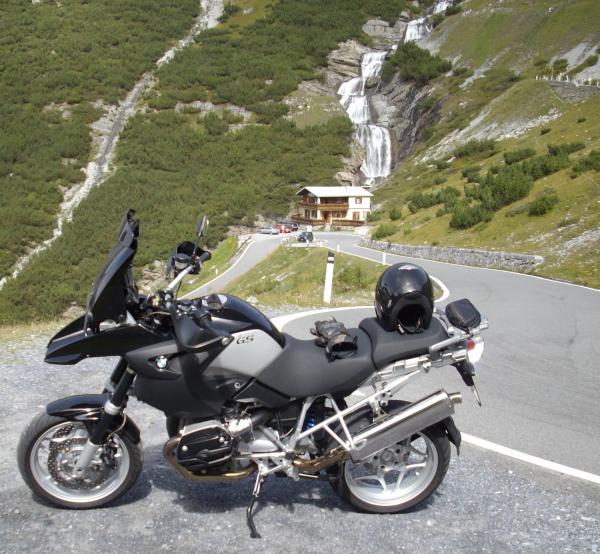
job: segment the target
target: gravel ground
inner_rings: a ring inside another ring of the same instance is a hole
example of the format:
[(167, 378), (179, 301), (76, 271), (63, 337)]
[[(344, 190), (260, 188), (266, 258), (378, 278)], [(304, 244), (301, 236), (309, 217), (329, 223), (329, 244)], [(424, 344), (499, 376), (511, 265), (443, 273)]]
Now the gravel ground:
[(411, 513), (381, 516), (358, 513), (339, 499), (327, 483), (270, 478), (265, 485), (255, 520), (264, 540), (251, 540), (245, 522), (245, 511), (253, 482), (194, 483), (183, 480), (162, 458), (161, 448), (166, 437), (162, 414), (132, 400), (128, 411), (141, 427), (144, 442), (145, 470), (128, 495), (109, 508), (84, 511), (55, 510), (32, 497), (19, 475), (14, 456), (19, 434), (33, 414), (48, 401), (69, 394), (100, 391), (113, 363), (108, 359), (89, 360), (71, 368), (42, 364), (48, 332), (30, 332), (1, 340), (0, 387), (0, 432), (5, 446), (0, 452), (0, 552), (97, 552), (115, 548), (133, 553), (163, 550), (229, 552), (344, 552), (373, 550), (435, 552), (600, 552), (600, 488), (466, 446), (459, 457), (454, 456), (446, 479), (430, 501)]

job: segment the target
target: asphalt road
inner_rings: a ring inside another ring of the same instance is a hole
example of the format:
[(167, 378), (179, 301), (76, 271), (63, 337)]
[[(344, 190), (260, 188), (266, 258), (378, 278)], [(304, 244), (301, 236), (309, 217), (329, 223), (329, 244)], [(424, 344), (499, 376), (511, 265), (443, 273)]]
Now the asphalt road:
[[(386, 254), (387, 263), (410, 261), (422, 265), (429, 273), (442, 281), (451, 294), (441, 305), (467, 296), (489, 318), (490, 329), (485, 332), (486, 350), (479, 368), (477, 383), (484, 404), (481, 409), (471, 400), (470, 393), (452, 368), (434, 371), (406, 390), (416, 397), (441, 386), (464, 392), (464, 403), (457, 411), (457, 419), (463, 431), (476, 436), (523, 452), (585, 471), (600, 474), (600, 412), (598, 405), (600, 388), (600, 292), (556, 281), (537, 278), (515, 273), (448, 264)], [(244, 254), (230, 271), (210, 283), (210, 292), (218, 291), (263, 259), (280, 244), (280, 237), (257, 236)], [(336, 233), (317, 233), (315, 238), (331, 248), (381, 262), (383, 253), (357, 246), (358, 236)], [(307, 336), (315, 315), (288, 324), (284, 330), (298, 336)], [(355, 325), (372, 311), (343, 311), (336, 316), (349, 325)], [(207, 294), (203, 287), (196, 294)]]

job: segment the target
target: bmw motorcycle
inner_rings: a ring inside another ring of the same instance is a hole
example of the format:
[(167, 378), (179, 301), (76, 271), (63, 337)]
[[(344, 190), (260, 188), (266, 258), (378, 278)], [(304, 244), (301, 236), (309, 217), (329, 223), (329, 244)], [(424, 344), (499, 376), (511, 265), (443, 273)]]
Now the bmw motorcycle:
[(251, 512), (265, 478), (276, 473), (294, 479), (319, 479), (329, 481), (335, 490), (355, 507), (368, 512), (389, 513), (407, 510), (428, 498), (444, 479), (451, 456), (450, 442), (459, 450), (461, 436), (451, 417), (462, 395), (439, 390), (412, 404), (395, 398), (404, 385), (416, 375), (447, 365), (456, 367), (466, 383), (474, 389), (474, 363), (479, 360), (485, 347), (481, 333), (488, 324), (467, 300), (449, 303), (445, 313), (437, 312), (425, 332), (409, 335), (386, 331), (374, 316), (363, 319), (358, 328), (349, 330), (357, 347), (353, 356), (331, 360), (313, 340), (301, 340), (280, 331), (262, 312), (234, 295), (220, 294), (190, 300), (177, 298), (178, 287), (187, 275), (199, 273), (211, 254), (198, 246), (208, 223), (203, 216), (196, 227), (195, 242), (182, 242), (168, 261), (174, 279), (164, 289), (147, 296), (139, 295), (132, 277), (132, 263), (139, 242), (139, 223), (131, 209), (124, 216), (114, 247), (92, 286), (84, 315), (66, 326), (50, 340), (45, 359), (47, 363), (71, 365), (89, 357), (120, 357), (102, 393), (73, 396), (53, 401), (24, 429), (17, 452), (21, 474), (34, 494), (58, 506), (77, 509), (101, 507), (126, 494), (141, 473), (143, 453), (139, 428), (125, 412), (130, 395), (165, 413), (167, 433), (163, 456), (183, 478), (200, 481), (245, 479), (255, 474), (256, 480), (247, 515), (252, 536), (258, 537)]

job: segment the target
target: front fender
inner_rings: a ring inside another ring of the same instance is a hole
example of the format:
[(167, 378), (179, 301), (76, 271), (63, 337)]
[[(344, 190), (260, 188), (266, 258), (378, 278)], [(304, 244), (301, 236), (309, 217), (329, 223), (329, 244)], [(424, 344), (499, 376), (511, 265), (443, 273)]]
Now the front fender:
[[(105, 403), (109, 398), (109, 394), (90, 394), (86, 395), (78, 395), (67, 397), (53, 401), (46, 406), (46, 411), (48, 415), (59, 417), (72, 421), (80, 421), (86, 423), (94, 423), (99, 420), (103, 412), (103, 407)], [(140, 433), (139, 429), (133, 420), (125, 415), (121, 415), (121, 417), (116, 419), (111, 426), (110, 431), (114, 431), (122, 427), (119, 433), (125, 435), (135, 444), (141, 443)]]

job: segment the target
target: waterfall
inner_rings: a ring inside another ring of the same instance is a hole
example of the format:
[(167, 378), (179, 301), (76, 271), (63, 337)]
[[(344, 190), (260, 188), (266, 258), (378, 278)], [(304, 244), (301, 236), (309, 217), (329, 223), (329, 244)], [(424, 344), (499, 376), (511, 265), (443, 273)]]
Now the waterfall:
[(369, 51), (362, 56), (360, 76), (343, 83), (338, 90), (341, 104), (356, 127), (359, 142), (365, 151), (365, 157), (361, 169), (366, 178), (365, 185), (371, 186), (377, 178), (386, 177), (391, 172), (391, 139), (388, 129), (372, 124), (368, 98), (365, 91), (367, 79), (378, 76), (384, 64), (386, 51)]
[[(410, 21), (407, 26), (405, 34), (404, 41), (405, 42), (417, 41), (426, 36), (431, 30), (430, 26), (428, 24), (428, 19), (425, 17), (420, 17), (420, 18)], [(439, 4), (440, 3), (435, 3), (434, 11)]]
[(391, 170), (391, 142), (390, 133), (387, 128), (370, 124), (359, 126), (357, 132), (359, 142), (365, 150), (365, 159), (361, 167), (361, 169), (367, 179), (367, 184), (372, 184), (379, 177), (384, 177), (390, 174)]
[(434, 6), (433, 8), (432, 15), (439, 14), (437, 13), (445, 12), (447, 8), (451, 6), (453, 2), (450, 0), (438, 0)]
[[(362, 56), (360, 70), (360, 75), (341, 84), (338, 90), (341, 104), (355, 127), (358, 141), (366, 153), (361, 167), (361, 171), (365, 177), (364, 185), (368, 187), (373, 186), (379, 179), (387, 177), (390, 173), (392, 168), (392, 148), (390, 132), (388, 128), (376, 125), (372, 122), (369, 102), (369, 98), (366, 92), (366, 85), (369, 78), (378, 77), (385, 61), (387, 51), (369, 51)], [(421, 17), (408, 22), (403, 41), (407, 42), (420, 40), (430, 33), (432, 29), (429, 17)], [(443, 12), (453, 4), (453, 0), (437, 0), (429, 12), (432, 15)], [(396, 49), (395, 44), (390, 50)]]

